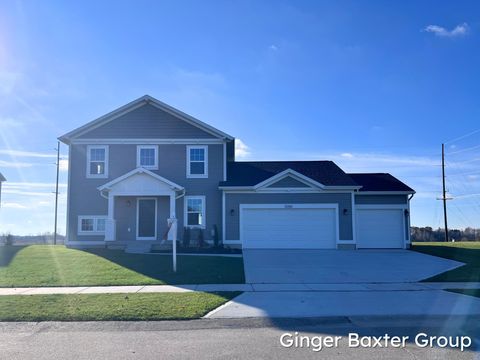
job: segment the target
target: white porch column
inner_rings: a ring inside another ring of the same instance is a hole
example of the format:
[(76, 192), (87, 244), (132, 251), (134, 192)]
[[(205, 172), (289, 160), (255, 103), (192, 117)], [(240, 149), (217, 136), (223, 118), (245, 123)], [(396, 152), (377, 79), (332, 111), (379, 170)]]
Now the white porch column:
[(114, 200), (115, 196), (110, 193), (109, 192), (108, 199), (108, 210), (107, 219), (105, 225), (105, 241), (115, 241), (116, 239), (116, 223), (114, 217)]
[(170, 195), (170, 218), (176, 218), (176, 196), (174, 191), (173, 194)]

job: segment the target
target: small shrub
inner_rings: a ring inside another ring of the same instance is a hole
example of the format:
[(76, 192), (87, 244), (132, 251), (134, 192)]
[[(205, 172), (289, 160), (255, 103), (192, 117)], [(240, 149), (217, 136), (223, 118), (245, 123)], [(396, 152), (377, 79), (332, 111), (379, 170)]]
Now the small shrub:
[(213, 227), (213, 237), (214, 245), (215, 247), (219, 247), (219, 239), (218, 228), (216, 224), (214, 224)]

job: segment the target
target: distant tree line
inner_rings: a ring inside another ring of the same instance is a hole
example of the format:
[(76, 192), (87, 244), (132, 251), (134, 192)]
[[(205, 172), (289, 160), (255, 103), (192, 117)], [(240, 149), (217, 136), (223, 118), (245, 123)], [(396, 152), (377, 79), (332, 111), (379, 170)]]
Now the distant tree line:
[[(415, 242), (434, 242), (445, 241), (445, 233), (444, 229), (440, 228), (434, 229), (431, 227), (415, 227), (411, 226), (411, 240)], [(480, 229), (470, 228), (472, 227), (468, 227), (462, 230), (457, 229), (453, 229), (449, 230), (449, 236), (450, 240), (459, 241), (480, 241)]]

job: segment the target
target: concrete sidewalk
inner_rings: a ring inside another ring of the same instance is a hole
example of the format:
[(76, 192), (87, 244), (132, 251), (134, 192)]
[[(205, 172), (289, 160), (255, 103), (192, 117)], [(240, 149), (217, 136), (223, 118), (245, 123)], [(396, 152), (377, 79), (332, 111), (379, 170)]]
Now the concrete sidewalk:
[(251, 292), (377, 292), (386, 291), (390, 292), (395, 291), (428, 291), (448, 289), (480, 289), (480, 282), (429, 283), (426, 282), (422, 283), (376, 283), (306, 284), (206, 284), (182, 285), (162, 285), (130, 286), (102, 286), (80, 287), (42, 287), (8, 288), (0, 288), (0, 296), (13, 295), (67, 294), (139, 293), (169, 293), (198, 291), (207, 292), (232, 291)]

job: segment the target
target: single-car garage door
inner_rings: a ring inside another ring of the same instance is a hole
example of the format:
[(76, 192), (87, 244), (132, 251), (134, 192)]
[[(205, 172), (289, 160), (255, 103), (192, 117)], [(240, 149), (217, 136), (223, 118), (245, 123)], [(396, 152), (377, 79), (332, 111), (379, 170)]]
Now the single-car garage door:
[(338, 236), (337, 209), (336, 204), (306, 204), (296, 205), (261, 204), (249, 205), (244, 204), (239, 207), (241, 212), (240, 221), (240, 237), (244, 248), (272, 248), (289, 249), (302, 248), (307, 249), (336, 248), (336, 240)]
[(356, 232), (357, 248), (404, 248), (405, 238), (404, 209), (372, 208), (356, 208)]

